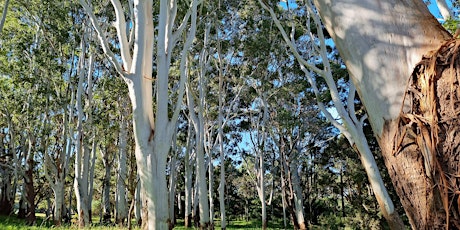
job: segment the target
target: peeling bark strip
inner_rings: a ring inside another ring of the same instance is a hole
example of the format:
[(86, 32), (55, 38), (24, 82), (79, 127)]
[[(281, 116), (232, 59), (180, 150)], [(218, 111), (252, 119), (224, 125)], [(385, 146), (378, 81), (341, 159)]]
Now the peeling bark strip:
[[(411, 206), (417, 210), (418, 214), (423, 220), (419, 223), (412, 223), (412, 227), (427, 229), (460, 229), (460, 167), (459, 163), (460, 157), (460, 118), (460, 91), (459, 87), (460, 69), (460, 40), (449, 40), (437, 50), (424, 57), (417, 65), (409, 80), (405, 96), (404, 107), (396, 124), (397, 128), (393, 143), (393, 155), (410, 154), (418, 159), (418, 169), (423, 177), (417, 179), (425, 181), (424, 191), (419, 199), (427, 201), (414, 204), (413, 200), (404, 202), (411, 202)], [(409, 185), (413, 182), (408, 180), (407, 184), (401, 183), (398, 189), (407, 194), (418, 194), (412, 189), (422, 189)]]

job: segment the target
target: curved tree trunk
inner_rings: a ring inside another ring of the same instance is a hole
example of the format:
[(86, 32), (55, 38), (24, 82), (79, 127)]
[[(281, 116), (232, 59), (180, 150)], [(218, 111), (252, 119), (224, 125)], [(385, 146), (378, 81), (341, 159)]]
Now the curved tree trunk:
[[(431, 100), (424, 101), (422, 111), (432, 111), (432, 117), (419, 120), (427, 114), (417, 114), (418, 118), (414, 118), (413, 103), (417, 102), (415, 97), (407, 97), (404, 103), (408, 81), (417, 63), (422, 60), (422, 55), (436, 49), (448, 39), (452, 37), (429, 12), (422, 0), (387, 1), (359, 0), (342, 0), (344, 1), (317, 0), (316, 5), (327, 29), (333, 38), (346, 65), (362, 101), (366, 107), (372, 127), (381, 147), (386, 166), (413, 229), (431, 229), (448, 228), (449, 216), (446, 211), (451, 203), (456, 207), (456, 201), (451, 200), (456, 196), (448, 192), (452, 188), (445, 175), (458, 175), (457, 171), (443, 165), (447, 162), (437, 161), (435, 156), (453, 156), (445, 150), (447, 145), (443, 145), (436, 137), (442, 137), (446, 139), (457, 132), (447, 133), (450, 128), (431, 126), (429, 121), (438, 116), (439, 108), (433, 101), (439, 101), (439, 95), (428, 91), (420, 91), (417, 97), (424, 98), (428, 95)], [(411, 81), (413, 85), (437, 85), (431, 78), (428, 82)], [(450, 217), (450, 227), (459, 228), (457, 218)], [(420, 90), (411, 86), (410, 91)]]

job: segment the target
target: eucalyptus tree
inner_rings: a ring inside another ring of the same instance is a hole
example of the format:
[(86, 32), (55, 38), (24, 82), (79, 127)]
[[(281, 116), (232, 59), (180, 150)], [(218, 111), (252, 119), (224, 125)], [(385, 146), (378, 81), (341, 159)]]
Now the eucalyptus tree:
[(193, 152), (192, 146), (194, 145), (193, 142), (195, 141), (192, 130), (190, 125), (187, 130), (186, 145), (184, 160), (184, 174), (185, 200), (184, 223), (184, 227), (192, 227), (192, 199), (193, 201), (192, 181), (193, 167), (195, 164), (196, 157), (195, 156), (195, 152)]
[[(127, 165), (128, 157), (128, 133), (129, 129), (128, 125), (129, 111), (127, 108), (128, 101), (120, 96), (119, 99), (119, 104), (118, 108), (120, 109), (119, 126), (119, 141), (117, 158), (118, 164), (117, 172), (116, 205), (116, 214), (115, 218), (118, 225), (123, 226), (126, 219), (131, 217), (128, 216), (127, 195), (127, 190), (129, 186), (127, 183), (128, 175), (127, 171), (128, 169)], [(136, 180), (131, 177), (131, 184)], [(130, 175), (133, 176), (134, 174)]]
[[(90, 223), (90, 197), (91, 193), (90, 189), (93, 181), (89, 172), (94, 172), (94, 165), (96, 154), (96, 147), (97, 143), (92, 122), (93, 122), (92, 111), (93, 110), (92, 103), (94, 61), (95, 55), (86, 51), (92, 47), (87, 47), (90, 32), (87, 27), (83, 27), (83, 33), (81, 37), (80, 53), (78, 69), (77, 71), (78, 79), (76, 95), (76, 105), (77, 117), (75, 145), (75, 163), (74, 167), (75, 171), (74, 178), (74, 186), (77, 204), (78, 220), (79, 227), (84, 227)], [(87, 96), (86, 100), (87, 104), (87, 112), (85, 113), (83, 102), (83, 86), (84, 82), (87, 86)], [(85, 122), (89, 128), (84, 129), (84, 125), (83, 121), (85, 115)], [(88, 142), (92, 141), (92, 147), (90, 148)], [(89, 57), (88, 60), (84, 57), (89, 53)]]
[[(67, 174), (67, 169), (70, 152), (68, 146), (69, 122), (73, 116), (66, 117), (69, 111), (67, 106), (71, 93), (66, 94), (66, 88), (72, 91), (64, 77), (71, 78), (74, 66), (67, 61), (71, 59), (75, 43), (70, 34), (74, 32), (76, 27), (67, 23), (59, 23), (63, 21), (70, 22), (77, 19), (71, 12), (71, 2), (61, 3), (48, 2), (44, 4), (33, 1), (26, 2), (18, 1), (10, 5), (11, 9), (7, 16), (4, 29), (5, 34), (2, 33), (2, 61), (2, 75), (21, 81), (27, 85), (12, 88), (13, 91), (22, 92), (22, 87), (29, 88), (30, 98), (32, 100), (23, 104), (34, 110), (38, 107), (44, 110), (37, 110), (36, 114), (30, 117), (30, 123), (21, 122), (35, 127), (24, 127), (28, 130), (29, 142), (40, 147), (32, 146), (31, 151), (27, 153), (29, 157), (35, 153), (40, 153), (39, 157), (44, 161), (45, 175), (52, 187), (55, 195), (55, 223), (59, 225), (61, 221), (63, 201), (64, 181)], [(49, 126), (54, 120), (58, 125), (64, 121), (62, 126)], [(47, 140), (48, 136), (61, 134)], [(30, 166), (26, 173), (30, 176)], [(30, 177), (26, 182), (30, 187)], [(18, 102), (17, 98), (10, 102)], [(36, 124), (42, 124), (41, 129)], [(60, 10), (49, 11), (56, 8)], [(32, 199), (32, 193), (29, 203)]]
[[(391, 178), (413, 229), (433, 229), (440, 228), (453, 229), (460, 228), (458, 216), (452, 207), (456, 207), (458, 202), (455, 193), (458, 189), (458, 181), (451, 176), (458, 174), (456, 159), (458, 142), (453, 137), (458, 131), (458, 115), (451, 106), (458, 100), (453, 92), (457, 92), (457, 85), (452, 83), (457, 76), (458, 63), (450, 55), (456, 53), (457, 42), (439, 23), (430, 13), (423, 1), (416, 0), (398, 1), (388, 1), (379, 2), (367, 1), (315, 1), (317, 7), (325, 26), (332, 37), (346, 65), (351, 78), (368, 113), (370, 123), (382, 150), (383, 157)], [(442, 63), (447, 63), (443, 69)]]
[[(195, 131), (196, 166), (196, 183), (198, 191), (199, 210), (200, 228), (206, 228), (210, 225), (209, 202), (206, 179), (205, 149), (205, 122), (204, 118), (205, 88), (205, 79), (204, 72), (206, 67), (203, 62), (199, 64), (204, 68), (200, 68), (198, 75), (198, 95), (193, 95), (190, 88), (192, 87), (189, 82), (186, 87), (187, 101), (190, 119)], [(205, 36), (209, 36), (209, 29), (208, 32)], [(200, 57), (204, 59), (208, 57)]]
[(280, 80), (281, 87), (279, 95), (277, 95), (276, 102), (278, 106), (274, 120), (274, 128), (271, 135), (276, 143), (276, 150), (279, 154), (283, 208), (288, 210), (291, 215), (291, 219), (296, 229), (307, 229), (307, 217), (304, 208), (304, 202), (303, 193), (306, 183), (301, 178), (307, 175), (302, 175), (304, 165), (301, 163), (306, 161), (308, 151), (311, 146), (318, 145), (326, 139), (333, 135), (325, 124), (324, 119), (320, 114), (310, 93), (304, 91), (305, 80), (292, 73), (287, 73), (285, 78)]
[[(368, 118), (366, 114), (359, 118), (355, 112), (354, 101), (356, 90), (353, 84), (350, 84), (347, 106), (342, 103), (334, 78), (328, 55), (326, 40), (322, 29), (316, 29), (317, 35), (312, 34), (312, 23), (314, 28), (323, 28), (318, 14), (314, 10), (312, 3), (309, 1), (305, 1), (307, 15), (308, 19), (306, 25), (308, 41), (307, 48), (312, 53), (302, 54), (297, 45), (296, 28), (295, 24), (291, 22), (291, 33), (288, 35), (276, 15), (275, 11), (262, 1), (258, 0), (262, 7), (270, 13), (271, 17), (281, 33), (284, 40), (295, 57), (308, 80), (317, 98), (318, 106), (321, 111), (334, 126), (339, 129), (342, 134), (345, 135), (352, 146), (356, 146), (356, 150), (360, 155), (360, 159), (367, 173), (383, 214), (392, 228), (402, 228), (403, 224), (399, 216), (389, 195), (381, 176), (373, 155), (370, 149), (364, 134), (363, 129), (364, 120)], [(317, 85), (317, 76), (325, 80), (328, 89), (334, 106), (342, 122), (338, 123), (327, 109), (320, 96), (320, 89)], [(322, 66), (318, 67), (310, 55), (318, 55), (322, 61)], [(319, 43), (319, 48), (315, 45)]]
[[(152, 0), (129, 2), (125, 9), (119, 0), (111, 0), (116, 16), (115, 27), (117, 32), (117, 36), (120, 60), (111, 50), (107, 36), (103, 31), (100, 23), (94, 14), (91, 6), (86, 0), (79, 0), (88, 15), (98, 35), (101, 46), (112, 65), (127, 84), (132, 105), (134, 133), (136, 145), (136, 154), (137, 166), (140, 177), (141, 188), (144, 192), (148, 207), (149, 218), (147, 227), (151, 229), (168, 229), (168, 211), (167, 196), (166, 173), (166, 162), (169, 151), (172, 136), (181, 107), (185, 81), (185, 61), (188, 50), (195, 36), (197, 17), (197, 6), (201, 3), (197, 0), (191, 1), (189, 6), (184, 6), (173, 0), (163, 0), (158, 3), (158, 18), (154, 16), (154, 6)], [(180, 81), (177, 102), (172, 105), (172, 116), (169, 118), (169, 80), (171, 59), (179, 40), (186, 30), (187, 39), (182, 48), (182, 61), (180, 67)], [(153, 85), (153, 62), (156, 70), (155, 87)], [(182, 22), (176, 22), (177, 15), (184, 15)], [(153, 102), (153, 88), (155, 88), (156, 98), (156, 103)], [(128, 36), (127, 28), (131, 31), (132, 36)], [(154, 103), (155, 111), (151, 107)], [(127, 24), (134, 25), (128, 28)], [(182, 14), (177, 14), (180, 9)], [(156, 39), (156, 51), (154, 48)], [(154, 59), (154, 49), (156, 54)]]

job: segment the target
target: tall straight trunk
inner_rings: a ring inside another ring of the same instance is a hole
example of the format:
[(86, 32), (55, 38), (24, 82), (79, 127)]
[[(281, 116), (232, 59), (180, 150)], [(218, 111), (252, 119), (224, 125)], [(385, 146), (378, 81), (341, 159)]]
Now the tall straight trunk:
[(193, 172), (192, 168), (193, 168), (190, 154), (192, 150), (191, 143), (192, 145), (192, 136), (191, 127), (189, 127), (188, 131), (186, 149), (184, 160), (184, 165), (185, 171), (184, 169), (185, 191), (185, 203), (184, 220), (184, 224), (186, 228), (188, 228), (192, 226), (192, 200), (193, 196), (192, 183), (192, 176)]
[(64, 213), (64, 181), (56, 181), (52, 188), (54, 193), (54, 223), (56, 226), (60, 226), (62, 224), (62, 220)]
[(135, 195), (134, 200), (135, 198), (134, 205), (134, 211), (135, 219), (137, 223), (137, 224), (139, 227), (142, 221), (141, 216), (141, 202), (140, 183), (137, 183), (136, 189), (135, 191)]
[(209, 151), (208, 157), (209, 155), (208, 172), (208, 180), (209, 184), (208, 189), (209, 211), (209, 229), (214, 229), (214, 194), (213, 190), (214, 184), (214, 177), (212, 155), (212, 151)]
[(127, 130), (127, 124), (125, 116), (122, 114), (120, 121), (119, 147), (118, 154), (118, 167), (116, 197), (116, 223), (120, 226), (124, 226), (126, 220), (128, 216), (128, 211), (126, 193), (127, 166), (127, 157), (126, 153), (127, 149), (127, 137), (128, 139)]
[[(190, 117), (192, 117), (192, 123), (194, 124), (196, 137), (196, 183), (198, 191), (199, 212), (200, 222), (200, 228), (207, 228), (209, 224), (209, 205), (207, 193), (206, 172), (206, 166), (204, 156), (204, 140), (203, 117), (198, 118), (194, 112), (191, 112)], [(187, 88), (188, 101), (189, 105), (189, 111), (194, 111), (194, 105), (192, 95)]]
[(195, 227), (200, 227), (200, 215), (198, 210), (199, 204), (199, 197), (198, 193), (199, 189), (198, 187), (199, 185), (197, 179), (195, 179), (195, 183), (192, 192), (192, 217)]
[(301, 184), (300, 178), (299, 176), (297, 160), (295, 157), (290, 163), (291, 177), (292, 181), (293, 193), (293, 200), (296, 218), (295, 218), (297, 222), (299, 229), (303, 230), (306, 229), (306, 226), (304, 217), (303, 200)]
[[(196, 175), (198, 187), (200, 222), (200, 228), (203, 229), (212, 228), (210, 221), (210, 206), (208, 194), (208, 187), (206, 181), (205, 145), (205, 119), (204, 115), (205, 105), (205, 80), (208, 63), (207, 62), (207, 50), (203, 49), (200, 55), (199, 62), (198, 87), (198, 94), (195, 104), (195, 98), (192, 94), (190, 82), (187, 84), (186, 89), (187, 100), (189, 111), (190, 120), (194, 127), (195, 132), (196, 154)], [(210, 30), (210, 24), (207, 23), (204, 35), (204, 47), (208, 45), (209, 34)], [(209, 181), (213, 181), (210, 177)]]
[[(75, 140), (75, 152), (76, 150), (75, 159), (75, 173), (74, 186), (77, 204), (78, 220), (78, 226), (81, 228), (89, 224), (89, 213), (88, 200), (89, 190), (88, 192), (89, 178), (88, 176), (90, 160), (89, 152), (84, 142), (83, 117), (84, 112), (82, 103), (83, 87), (85, 76), (85, 70), (86, 62), (85, 58), (86, 52), (86, 45), (85, 36), (83, 33), (83, 38), (81, 42), (81, 55), (80, 55), (78, 72), (79, 72), (76, 98), (77, 120), (77, 134)], [(91, 57), (88, 70), (91, 71), (92, 61)], [(91, 77), (91, 72), (89, 74)], [(85, 33), (86, 29), (84, 29)]]
[(94, 190), (95, 165), (96, 161), (97, 153), (96, 132), (96, 131), (97, 130), (93, 129), (93, 142), (91, 150), (91, 163), (89, 172), (89, 176), (88, 195), (88, 210), (89, 222), (92, 223), (92, 205)]
[(262, 124), (261, 133), (262, 131), (261, 137), (261, 141), (259, 138), (257, 143), (261, 143), (257, 151), (258, 153), (258, 159), (256, 159), (257, 187), (258, 195), (261, 202), (262, 227), (265, 230), (267, 227), (267, 215), (266, 206), (265, 183), (265, 171), (264, 156), (267, 149), (267, 134), (268, 130), (265, 129), (268, 124), (268, 104), (265, 96), (265, 92), (262, 92), (262, 97), (261, 95), (263, 106), (263, 112), (261, 124)]
[[(416, 79), (420, 77), (411, 76), (416, 66), (428, 52), (439, 48), (441, 44), (452, 37), (429, 12), (424, 2), (419, 0), (387, 1), (361, 1), (341, 0), (332, 2), (328, 0), (317, 0), (316, 4), (325, 26), (332, 37), (345, 63), (362, 101), (367, 110), (372, 128), (382, 150), (383, 157), (391, 178), (413, 229), (422, 229), (459, 228), (458, 214), (450, 215), (452, 206), (457, 206), (456, 202), (446, 191), (450, 189), (455, 192), (458, 188), (450, 188), (446, 183), (443, 170), (447, 170), (451, 166), (443, 165), (440, 171), (436, 156), (442, 156), (443, 161), (449, 159), (449, 153), (443, 152), (441, 143), (432, 138), (438, 135), (448, 137), (451, 133), (442, 133), (447, 130), (439, 127), (440, 123), (429, 123), (439, 115), (435, 114), (422, 123), (413, 118), (413, 125), (403, 123), (411, 120), (405, 114), (416, 101), (408, 95), (408, 101), (404, 102), (408, 88), (417, 88), (409, 85), (411, 79)], [(440, 98), (434, 98), (420, 104), (428, 107)], [(416, 129), (414, 135), (425, 139), (412, 138), (404, 133), (409, 133)], [(446, 175), (458, 175), (457, 170), (448, 171)], [(430, 108), (436, 113), (440, 111), (435, 106)], [(416, 97), (423, 98), (428, 95), (421, 93)], [(438, 84), (433, 80), (429, 80), (430, 84)], [(388, 219), (389, 213), (383, 212)], [(436, 171), (436, 178), (431, 172)], [(408, 147), (400, 147), (401, 143)], [(425, 133), (432, 133), (430, 137)]]
[(111, 187), (111, 173), (113, 165), (113, 159), (108, 158), (110, 157), (109, 148), (105, 148), (104, 153), (102, 149), (101, 151), (102, 159), (105, 171), (104, 174), (102, 188), (103, 186), (102, 193), (102, 214), (103, 222), (106, 223), (111, 223), (112, 214), (111, 207), (110, 199)]
[[(219, 201), (221, 225), (221, 229), (224, 230), (226, 229), (226, 223), (225, 200), (225, 185), (226, 181), (225, 176), (225, 158), (223, 138), (223, 120), (222, 109), (223, 111), (222, 104), (222, 96), (220, 93), (219, 102), (219, 107), (218, 124), (219, 128), (218, 133), (219, 142), (220, 162), (220, 177), (218, 190), (219, 192)], [(220, 76), (219, 79), (219, 91), (222, 92), (221, 87), (222, 89), (222, 76)]]
[[(176, 212), (175, 211), (175, 207), (176, 187), (177, 174), (176, 173), (176, 158), (175, 153), (171, 158), (170, 163), (169, 188), (169, 202), (168, 202), (170, 207), (169, 214), (170, 222), (171, 222), (170, 226), (173, 228), (175, 225), (175, 216)], [(175, 148), (175, 144), (173, 144), (173, 148)]]
[[(110, 50), (109, 43), (95, 16), (86, 1), (80, 0), (80, 3), (84, 8), (97, 32), (99, 40), (105, 53), (117, 71), (127, 83), (132, 106), (134, 138), (136, 145), (135, 152), (141, 187), (147, 204), (148, 216), (148, 222), (145, 226), (149, 229), (168, 229), (168, 210), (167, 197), (166, 162), (170, 147), (171, 140), (181, 107), (183, 92), (183, 86), (185, 82), (185, 65), (181, 61), (180, 70), (181, 74), (178, 100), (173, 111), (172, 119), (169, 118), (169, 72), (173, 50), (185, 30), (188, 26), (188, 35), (181, 55), (186, 56), (195, 36), (198, 0), (192, 1), (189, 9), (177, 30), (174, 29), (178, 6), (176, 0), (160, 0), (159, 7), (158, 35), (154, 37), (153, 12), (153, 0), (134, 0), (133, 10), (134, 32), (134, 41), (129, 41), (127, 34), (127, 25), (121, 2), (117, 0), (111, 0), (116, 16), (115, 26), (119, 43), (122, 65), (118, 62), (118, 58)], [(156, 63), (157, 75), (155, 81), (156, 92), (155, 117), (153, 111), (152, 69), (154, 41), (157, 41), (156, 54)], [(130, 43), (134, 44), (132, 55)]]
[(265, 229), (267, 228), (267, 219), (266, 208), (265, 189), (265, 185), (264, 187), (265, 182), (264, 169), (265, 171), (264, 164), (264, 158), (262, 152), (259, 156), (258, 162), (260, 168), (258, 172), (258, 188), (259, 198), (261, 202), (262, 218), (262, 229), (266, 230)]

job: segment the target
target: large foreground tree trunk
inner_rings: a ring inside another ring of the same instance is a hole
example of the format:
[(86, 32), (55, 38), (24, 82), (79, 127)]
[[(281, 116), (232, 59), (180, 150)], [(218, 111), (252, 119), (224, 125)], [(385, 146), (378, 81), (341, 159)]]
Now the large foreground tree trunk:
[(434, 54), (434, 59), (427, 59), (416, 67), (424, 54), (428, 55), (429, 51), (435, 50), (452, 37), (430, 13), (422, 0), (385, 1), (361, 0), (343, 0), (337, 1), (317, 0), (316, 5), (319, 10), (325, 25), (335, 42), (346, 64), (351, 77), (367, 110), (372, 127), (381, 147), (385, 162), (394, 185), (413, 229), (459, 229), (460, 225), (457, 178), (458, 173), (457, 150), (459, 143), (455, 140), (458, 114), (455, 110), (458, 82), (456, 74), (458, 70), (448, 71), (451, 67), (456, 69), (456, 65), (450, 65), (453, 59), (445, 56), (453, 53), (457, 46), (453, 43), (446, 44), (442, 50)]
[[(116, 16), (115, 26), (117, 31), (118, 44), (120, 49), (119, 58), (111, 51), (108, 40), (90, 6), (86, 0), (79, 0), (81, 4), (90, 18), (104, 52), (118, 73), (127, 83), (132, 106), (134, 139), (136, 144), (135, 152), (143, 199), (146, 203), (148, 220), (143, 219), (145, 228), (152, 229), (167, 229), (169, 224), (168, 213), (169, 209), (167, 197), (166, 170), (166, 162), (174, 129), (180, 112), (185, 82), (185, 58), (182, 59), (180, 66), (180, 79), (177, 102), (173, 106), (173, 114), (170, 118), (169, 99), (169, 76), (172, 54), (178, 40), (186, 30), (187, 37), (182, 52), (184, 58), (187, 54), (195, 36), (197, 21), (197, 0), (192, 1), (180, 25), (175, 29), (178, 6), (176, 0), (159, 0), (158, 25), (154, 25), (153, 0), (133, 0), (132, 4), (130, 21), (134, 36), (127, 36), (127, 22), (122, 4), (119, 0), (111, 0)], [(153, 82), (155, 82), (156, 93), (155, 114), (152, 108), (153, 102)], [(154, 60), (157, 68), (156, 79), (153, 79), (153, 64)], [(155, 44), (156, 40), (156, 59), (153, 58)], [(154, 31), (159, 31), (156, 37)], [(122, 63), (118, 62), (120, 56)], [(131, 54), (131, 43), (133, 45)]]

